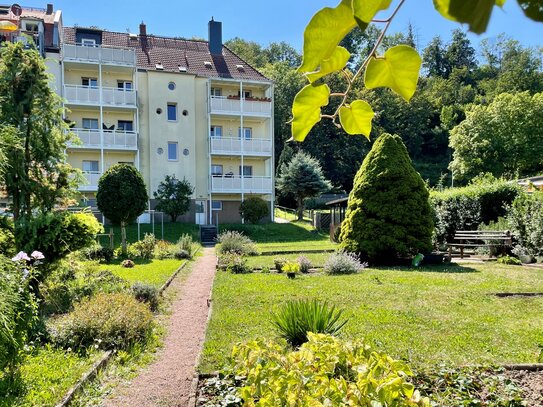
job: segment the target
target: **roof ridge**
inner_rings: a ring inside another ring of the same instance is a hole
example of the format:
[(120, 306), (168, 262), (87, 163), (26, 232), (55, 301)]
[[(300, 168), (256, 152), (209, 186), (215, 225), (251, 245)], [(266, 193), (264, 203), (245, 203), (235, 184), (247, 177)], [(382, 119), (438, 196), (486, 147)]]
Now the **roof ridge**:
[[(73, 26), (69, 26), (64, 28), (79, 29), (86, 29), (105, 32), (105, 33), (125, 35), (134, 34), (141, 35), (137, 32), (125, 32), (113, 31), (99, 28), (95, 27)], [(175, 37), (162, 35), (152, 34), (147, 34), (147, 37), (167, 39), (178, 40), (189, 41), (193, 42), (208, 43), (208, 40), (198, 39), (191, 39), (183, 37)]]
[(249, 63), (236, 53), (230, 49), (227, 45), (223, 44), (224, 49), (225, 48), (231, 53), (238, 58), (248, 66), (259, 74), (266, 79), (271, 81), (271, 79), (269, 78), (261, 72), (260, 71), (260, 70)]

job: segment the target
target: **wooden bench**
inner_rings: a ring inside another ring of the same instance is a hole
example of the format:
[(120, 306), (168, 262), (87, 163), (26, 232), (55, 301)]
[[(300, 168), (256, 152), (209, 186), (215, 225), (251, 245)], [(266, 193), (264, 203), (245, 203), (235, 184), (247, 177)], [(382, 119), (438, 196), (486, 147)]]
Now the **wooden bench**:
[(457, 231), (454, 236), (453, 242), (447, 243), (449, 261), (452, 257), (452, 253), (453, 247), (458, 247), (460, 250), (460, 258), (464, 258), (464, 248), (473, 248), (484, 247), (488, 248), (493, 247), (511, 247), (512, 243), (511, 235), (509, 231), (480, 231), (476, 230), (474, 231)]

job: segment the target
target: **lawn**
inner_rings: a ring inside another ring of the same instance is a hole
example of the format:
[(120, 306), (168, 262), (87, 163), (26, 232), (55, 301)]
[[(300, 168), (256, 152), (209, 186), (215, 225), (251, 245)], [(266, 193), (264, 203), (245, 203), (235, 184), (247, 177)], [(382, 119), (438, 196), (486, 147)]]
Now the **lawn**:
[[(54, 406), (58, 404), (69, 388), (75, 384), (80, 378), (103, 353), (97, 352), (91, 352), (87, 357), (81, 356), (76, 353), (45, 347), (38, 350), (31, 354), (26, 356), (20, 369), (21, 375), (20, 384), (21, 388), (19, 396), (10, 395), (0, 398), (0, 407), (13, 407)], [(0, 387), (5, 385), (0, 374)]]
[(120, 277), (130, 282), (140, 282), (152, 285), (158, 288), (162, 286), (173, 273), (180, 267), (184, 260), (170, 259), (158, 260), (160, 259), (146, 260), (137, 260), (133, 260), (136, 265), (132, 268), (125, 268), (120, 265), (121, 260), (116, 261), (111, 264), (100, 264), (100, 270), (108, 270)]
[(388, 352), (396, 358), (407, 358), (416, 368), (434, 365), (442, 361), (454, 364), (477, 364), (537, 362), (539, 352), (538, 344), (543, 344), (543, 297), (519, 297), (499, 298), (491, 294), (498, 292), (543, 292), (543, 270), (500, 265), (488, 263), (460, 266), (443, 266), (419, 270), (399, 269), (368, 269), (357, 275), (338, 276), (304, 275), (290, 281), (285, 275), (263, 274), (234, 275), (223, 272), (217, 274), (213, 291), (213, 311), (199, 368), (201, 372), (215, 371), (225, 363), (234, 343), (260, 337), (272, 337), (276, 335), (269, 318), (269, 311), (291, 298), (317, 298), (329, 301), (344, 309), (349, 321), (340, 335), (347, 338), (365, 338), (371, 345)]
[[(161, 223), (156, 223), (154, 226), (154, 233), (157, 239), (170, 241), (174, 243), (178, 241), (179, 237), (183, 234), (190, 233), (195, 241), (199, 241), (199, 226), (194, 224), (182, 223), (164, 223), (164, 229), (163, 231)], [(127, 240), (130, 244), (138, 240), (138, 224), (127, 225)], [(120, 226), (115, 226), (107, 225), (104, 227), (106, 235), (112, 228), (114, 233), (114, 241), (115, 247), (119, 247), (121, 243), (121, 233)], [(145, 233), (153, 233), (153, 226), (150, 224), (140, 224), (140, 239), (143, 239)], [(107, 237), (100, 237), (100, 243), (105, 246), (109, 246), (109, 241)]]
[(299, 256), (303, 256), (310, 260), (313, 267), (322, 267), (330, 254), (331, 253), (296, 253), (292, 254), (268, 255), (254, 256), (246, 257), (248, 265), (253, 268), (260, 268), (264, 267), (275, 268), (274, 259), (281, 258), (296, 262)]

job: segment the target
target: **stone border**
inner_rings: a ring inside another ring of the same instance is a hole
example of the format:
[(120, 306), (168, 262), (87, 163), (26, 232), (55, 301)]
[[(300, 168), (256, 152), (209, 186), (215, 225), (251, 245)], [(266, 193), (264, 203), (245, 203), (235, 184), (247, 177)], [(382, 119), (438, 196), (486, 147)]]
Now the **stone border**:
[(56, 407), (64, 407), (69, 406), (75, 396), (87, 382), (95, 378), (99, 371), (106, 367), (114, 353), (112, 350), (108, 351), (96, 362), (93, 365), (81, 378), (72, 388), (70, 388), (63, 398), (61, 402), (56, 405)]
[(199, 246), (190, 259), (185, 259), (185, 261), (178, 268), (168, 279), (161, 287), (158, 292), (160, 296), (164, 294), (163, 293), (170, 285), (177, 276), (194, 257), (199, 253), (200, 249), (200, 247)]
[(519, 370), (528, 371), (539, 371), (543, 370), (543, 363), (534, 363), (532, 364), (507, 364), (502, 366), (505, 370), (516, 371), (521, 371)]

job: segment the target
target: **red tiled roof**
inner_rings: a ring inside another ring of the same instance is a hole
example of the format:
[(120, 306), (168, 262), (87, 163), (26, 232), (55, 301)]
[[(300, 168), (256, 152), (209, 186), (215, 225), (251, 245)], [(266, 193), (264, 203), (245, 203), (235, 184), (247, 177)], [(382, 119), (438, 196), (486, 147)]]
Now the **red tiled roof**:
[[(102, 46), (108, 46), (135, 49), (137, 57), (137, 68), (156, 71), (156, 64), (162, 64), (164, 71), (173, 72), (179, 72), (179, 66), (186, 67), (186, 72), (200, 76), (263, 81), (270, 81), (267, 78), (223, 45), (222, 55), (210, 55), (207, 41), (181, 39), (148, 35), (143, 37), (139, 35), (131, 37), (128, 33), (122, 33), (106, 31), (102, 31)], [(76, 42), (76, 27), (64, 27), (64, 42), (72, 44)], [(211, 62), (211, 66), (207, 67), (204, 62)], [(237, 65), (242, 65), (243, 69), (239, 70)]]

